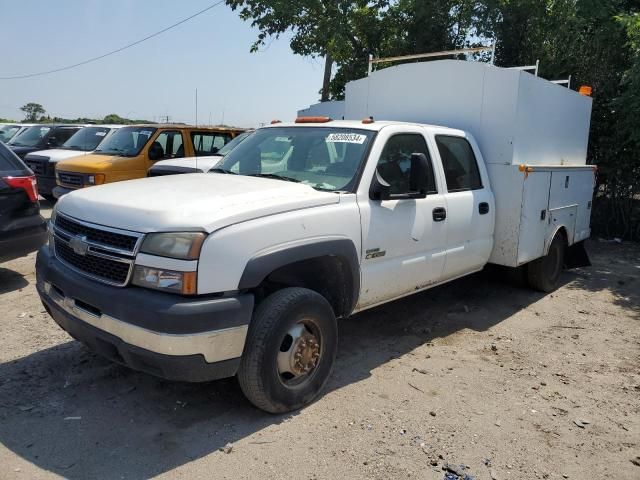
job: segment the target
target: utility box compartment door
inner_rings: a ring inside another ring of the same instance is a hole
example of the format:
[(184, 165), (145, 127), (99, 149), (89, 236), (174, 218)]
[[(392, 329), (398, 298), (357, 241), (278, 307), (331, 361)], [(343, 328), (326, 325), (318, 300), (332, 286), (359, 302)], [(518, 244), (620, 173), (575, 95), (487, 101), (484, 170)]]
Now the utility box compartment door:
[(593, 193), (595, 175), (591, 168), (583, 169), (568, 169), (565, 171), (553, 171), (552, 176), (549, 205), (549, 209), (552, 210), (570, 206), (577, 206), (574, 219), (575, 232), (570, 234), (569, 244), (583, 240), (589, 237), (590, 233), (590, 225), (591, 205)]
[(549, 199), (549, 192), (552, 175), (549, 171), (534, 172), (526, 174), (523, 191), (518, 248), (518, 266), (526, 263), (544, 255), (545, 241), (547, 235)]

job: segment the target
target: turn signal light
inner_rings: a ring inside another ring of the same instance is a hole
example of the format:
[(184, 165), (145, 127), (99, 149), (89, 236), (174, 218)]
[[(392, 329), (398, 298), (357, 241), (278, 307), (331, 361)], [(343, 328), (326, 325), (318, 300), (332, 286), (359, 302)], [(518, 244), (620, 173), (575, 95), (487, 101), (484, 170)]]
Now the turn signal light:
[(591, 96), (592, 94), (592, 88), (593, 87), (584, 85), (579, 88), (579, 94), (585, 96)]

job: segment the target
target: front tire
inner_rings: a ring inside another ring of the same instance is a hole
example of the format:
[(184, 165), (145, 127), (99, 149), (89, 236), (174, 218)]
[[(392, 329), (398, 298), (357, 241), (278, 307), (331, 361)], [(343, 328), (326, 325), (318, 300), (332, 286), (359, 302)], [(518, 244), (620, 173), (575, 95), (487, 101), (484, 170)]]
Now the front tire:
[(565, 246), (565, 242), (561, 233), (557, 233), (552, 242), (546, 255), (531, 262), (528, 266), (528, 282), (531, 288), (548, 293), (554, 291), (558, 286), (560, 277), (564, 264)]
[(333, 310), (326, 299), (314, 291), (302, 288), (285, 288), (269, 296), (257, 307), (250, 325), (238, 373), (238, 377), (241, 388), (248, 400), (257, 407), (271, 413), (282, 413), (297, 409), (313, 401), (323, 388), (331, 373), (337, 352), (337, 323)]

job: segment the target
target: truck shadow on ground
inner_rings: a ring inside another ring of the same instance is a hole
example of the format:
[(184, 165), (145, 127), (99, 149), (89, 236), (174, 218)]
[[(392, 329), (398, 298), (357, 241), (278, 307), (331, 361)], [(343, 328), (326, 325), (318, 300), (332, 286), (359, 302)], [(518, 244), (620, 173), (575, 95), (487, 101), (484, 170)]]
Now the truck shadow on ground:
[(575, 271), (575, 280), (569, 285), (569, 289), (581, 289), (593, 292), (608, 291), (613, 297), (613, 303), (633, 313), (635, 318), (640, 320), (640, 243), (629, 243), (619, 244), (615, 242), (589, 242), (588, 247), (593, 266), (586, 269), (579, 269)]
[(0, 294), (8, 293), (28, 286), (28, 282), (23, 275), (19, 273), (12, 270), (7, 269), (0, 267)]
[[(234, 378), (200, 385), (168, 382), (115, 365), (91, 353), (77, 342), (71, 341), (0, 365), (0, 442), (24, 459), (43, 469), (71, 479), (98, 478), (149, 478), (215, 452), (229, 442), (235, 442), (252, 434), (258, 443), (265, 427), (287, 421), (294, 421), (297, 413), (275, 416), (266, 414), (254, 408), (245, 400)], [(340, 323), (340, 352), (328, 390), (332, 391), (368, 378), (373, 370), (389, 361), (437, 338), (443, 338), (463, 329), (484, 331), (542, 298), (542, 294), (504, 284), (483, 274), (478, 274), (357, 315)], [(564, 274), (564, 283), (575, 279), (575, 274)]]

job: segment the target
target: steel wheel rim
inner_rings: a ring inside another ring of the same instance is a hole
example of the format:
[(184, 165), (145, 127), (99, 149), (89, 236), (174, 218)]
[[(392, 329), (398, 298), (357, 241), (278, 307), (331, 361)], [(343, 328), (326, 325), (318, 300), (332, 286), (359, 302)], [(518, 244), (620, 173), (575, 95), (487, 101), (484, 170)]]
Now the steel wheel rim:
[(311, 318), (305, 317), (296, 322), (284, 335), (280, 342), (278, 354), (276, 358), (276, 367), (279, 380), (287, 388), (297, 387), (309, 381), (317, 372), (323, 353), (323, 344), (320, 329), (315, 321)]

